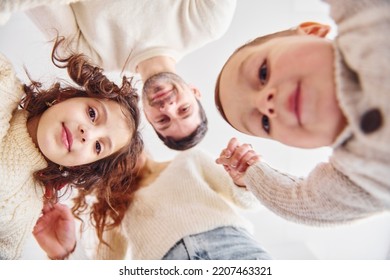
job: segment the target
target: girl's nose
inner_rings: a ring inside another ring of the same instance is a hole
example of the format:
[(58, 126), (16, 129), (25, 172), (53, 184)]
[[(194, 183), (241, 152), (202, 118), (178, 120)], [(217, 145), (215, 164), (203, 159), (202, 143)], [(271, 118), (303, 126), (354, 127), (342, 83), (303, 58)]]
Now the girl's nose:
[(80, 128), (81, 140), (81, 142), (86, 142), (86, 136), (87, 138), (86, 134), (86, 130), (84, 128)]

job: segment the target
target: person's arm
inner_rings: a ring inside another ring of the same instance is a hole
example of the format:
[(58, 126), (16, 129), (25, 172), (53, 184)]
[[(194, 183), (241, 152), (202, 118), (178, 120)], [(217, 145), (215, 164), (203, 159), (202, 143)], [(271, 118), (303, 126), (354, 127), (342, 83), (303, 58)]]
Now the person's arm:
[(17, 107), (24, 93), (22, 84), (16, 76), (16, 74), (12, 65), (8, 59), (0, 53), (0, 123), (1, 121), (0, 130), (0, 140), (4, 137), (8, 130), (10, 124), (9, 123), (12, 117), (13, 112)]
[(264, 163), (258, 162), (247, 170), (245, 181), (248, 188), (267, 208), (286, 219), (296, 222), (313, 225), (340, 224), (367, 217), (376, 212), (380, 211), (383, 206), (361, 188), (353, 183), (351, 180), (334, 168), (330, 163), (321, 163), (305, 178), (296, 177), (276, 170)]
[(74, 14), (72, 9), (70, 5), (60, 5), (55, 4), (51, 5), (45, 5), (30, 9), (25, 12), (29, 18), (43, 34), (47, 40), (54, 40), (57, 35), (62, 36), (70, 40), (74, 40), (78, 35), (80, 31)]
[(74, 2), (81, 1), (79, 0), (43, 0), (27, 1), (7, 0), (4, 0), (0, 1), (0, 25), (4, 24), (7, 22), (14, 12), (19, 11), (23, 11), (37, 7), (43, 5), (47, 5), (56, 4), (54, 5), (68, 4)]
[[(46, 5), (27, 10), (25, 13), (36, 26), (43, 34), (46, 39), (50, 41), (54, 41), (59, 36), (66, 38), (66, 42), (61, 44), (61, 50), (67, 53), (75, 52), (76, 53), (81, 53), (92, 59), (96, 63), (101, 63), (99, 55), (98, 55), (85, 38), (77, 23), (77, 19), (71, 5), (60, 5), (55, 4), (51, 5)], [(92, 6), (94, 1), (90, 0)]]
[(259, 161), (259, 157), (253, 152), (248, 154), (249, 148), (243, 149), (244, 145), (239, 144), (237, 139), (233, 138), (217, 160), (218, 163), (229, 167), (227, 170), (232, 177), (238, 176), (240, 181), (244, 181), (245, 186), (257, 197), (260, 202), (272, 211), (286, 219), (301, 223), (318, 225), (325, 224), (333, 224), (342, 223), (366, 217), (381, 209), (380, 203), (367, 194), (365, 190), (354, 184), (350, 179), (334, 168), (331, 163), (321, 163), (309, 174), (307, 178), (301, 178), (281, 172), (272, 168), (265, 163)]

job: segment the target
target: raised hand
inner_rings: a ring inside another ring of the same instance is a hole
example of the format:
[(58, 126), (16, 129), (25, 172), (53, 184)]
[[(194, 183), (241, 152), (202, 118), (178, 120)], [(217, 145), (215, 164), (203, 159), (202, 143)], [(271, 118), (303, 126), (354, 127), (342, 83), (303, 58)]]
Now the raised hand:
[(248, 167), (252, 165), (260, 160), (260, 156), (255, 152), (250, 144), (240, 144), (236, 138), (232, 138), (229, 142), (226, 148), (221, 151), (219, 158), (216, 159), (216, 163), (223, 165), (224, 169), (227, 171), (234, 181), (236, 185), (240, 186), (245, 187), (243, 180), (244, 175)]
[(33, 231), (34, 236), (40, 246), (46, 253), (50, 259), (65, 259), (74, 251), (76, 244), (75, 221), (70, 209), (65, 205), (58, 203), (53, 205), (46, 203), (43, 208), (42, 212), (42, 216), (38, 219)]

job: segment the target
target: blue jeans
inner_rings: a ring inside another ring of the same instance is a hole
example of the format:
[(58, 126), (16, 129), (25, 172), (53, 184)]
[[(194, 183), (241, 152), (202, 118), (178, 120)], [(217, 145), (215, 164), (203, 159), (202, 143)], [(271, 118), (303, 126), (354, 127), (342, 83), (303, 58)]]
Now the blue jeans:
[(176, 243), (165, 255), (162, 259), (165, 260), (267, 260), (272, 259), (268, 254), (260, 245), (246, 230), (230, 226), (220, 227), (209, 231), (187, 236)]

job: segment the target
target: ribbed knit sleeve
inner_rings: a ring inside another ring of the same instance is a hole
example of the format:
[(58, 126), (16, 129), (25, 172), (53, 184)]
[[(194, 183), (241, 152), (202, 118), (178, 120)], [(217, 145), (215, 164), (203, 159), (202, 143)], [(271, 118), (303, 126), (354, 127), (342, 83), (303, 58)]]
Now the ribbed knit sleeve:
[(329, 163), (321, 163), (304, 179), (286, 174), (272, 168), (264, 163), (258, 163), (248, 169), (245, 177), (245, 181), (249, 190), (253, 192), (258, 199), (267, 207), (272, 211), (286, 219), (301, 223), (312, 225), (320, 225), (339, 224), (366, 217), (381, 209), (381, 205), (361, 188), (357, 186), (344, 175), (338, 171)]

